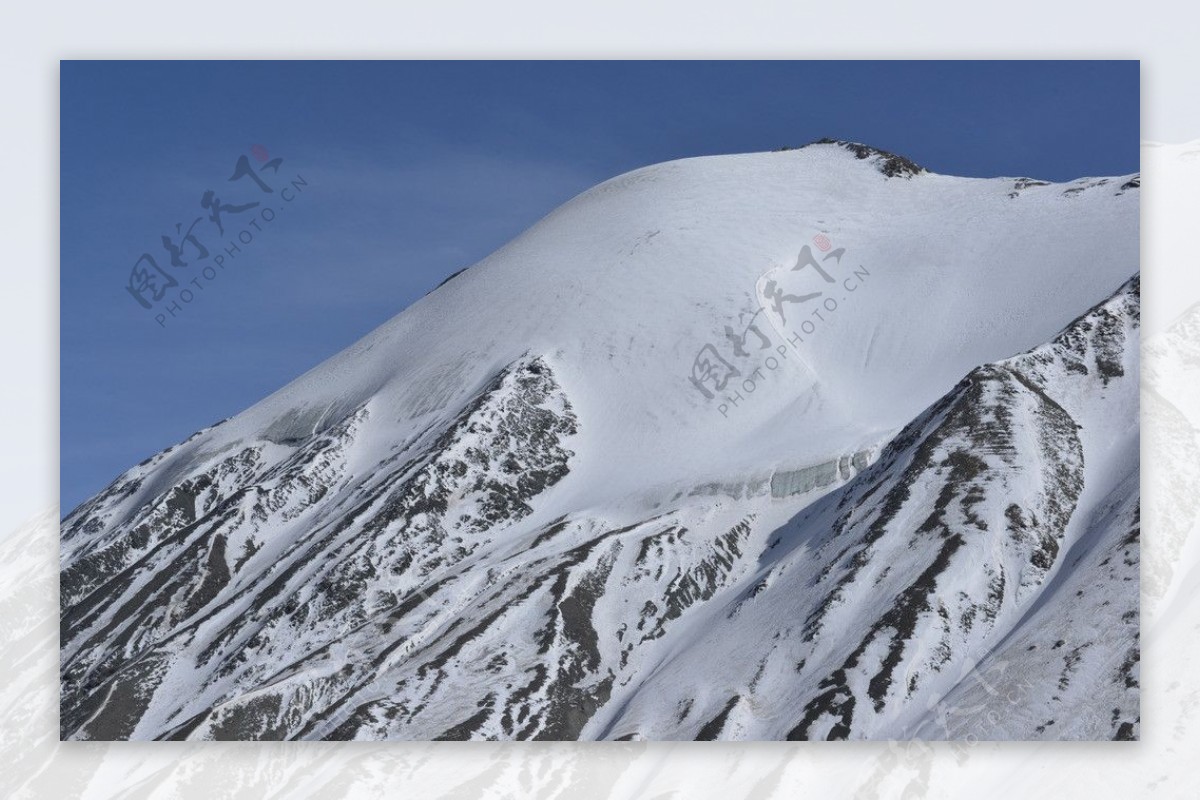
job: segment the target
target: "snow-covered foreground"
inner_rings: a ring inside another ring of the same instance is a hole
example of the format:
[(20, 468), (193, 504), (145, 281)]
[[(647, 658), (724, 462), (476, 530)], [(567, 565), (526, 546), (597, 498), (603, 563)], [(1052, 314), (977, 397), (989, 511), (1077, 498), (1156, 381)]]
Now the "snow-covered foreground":
[(901, 158), (829, 142), (792, 151), (674, 161), (618, 177), (579, 196), (364, 339), (251, 408), (136, 466), (65, 519), (62, 531), (62, 736), (74, 739), (230, 738), (261, 739), (1131, 738), (1138, 736), (1138, 179), (1134, 176), (1053, 184), (1027, 179), (966, 179), (930, 174)]

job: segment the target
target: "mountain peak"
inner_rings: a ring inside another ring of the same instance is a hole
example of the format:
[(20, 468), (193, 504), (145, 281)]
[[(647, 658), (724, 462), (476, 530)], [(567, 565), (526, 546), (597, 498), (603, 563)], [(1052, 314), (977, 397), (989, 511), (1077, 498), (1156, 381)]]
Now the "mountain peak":
[[(672, 739), (885, 738), (952, 733), (1053, 739), (1136, 733), (1137, 283), (1108, 298), (1138, 267), (1137, 194), (1034, 188), (1012, 202), (1013, 179), (910, 178), (925, 171), (906, 159), (857, 143), (823, 140), (793, 158), (761, 153), (673, 161), (618, 176), (571, 200), (504, 247), (359, 341), (254, 406), (132, 469), (62, 522), (60, 730), (64, 739)], [(1011, 664), (1038, 682), (1011, 690), (1034, 700), (943, 723), (936, 700), (958, 692), (964, 711), (986, 704), (969, 679)]]
[(824, 137), (796, 148), (786, 146), (778, 149), (777, 152), (806, 149), (816, 146), (836, 146), (849, 152), (860, 160), (869, 160), (876, 169), (886, 177), (890, 178), (897, 177), (910, 178), (917, 175), (930, 173), (927, 169), (908, 158), (876, 147), (853, 141)]

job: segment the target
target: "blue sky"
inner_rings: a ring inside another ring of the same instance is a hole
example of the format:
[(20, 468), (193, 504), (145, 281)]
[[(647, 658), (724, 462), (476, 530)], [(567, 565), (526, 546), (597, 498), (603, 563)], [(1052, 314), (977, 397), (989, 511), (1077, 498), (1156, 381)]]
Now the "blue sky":
[[(768, 150), (828, 136), (860, 141), (907, 156), (937, 172), (977, 176), (1027, 176), (1057, 180), (1136, 172), (1139, 164), (1139, 68), (1135, 62), (63, 62), (61, 64), (61, 503), (65, 513), (131, 465), (258, 400), (397, 314), (452, 273), (484, 257), (567, 199), (606, 178), (650, 163), (691, 156)], [(144, 252), (180, 283), (145, 310), (126, 289), (132, 268)], [(200, 272), (264, 207), (279, 210), (209, 281)], [(161, 239), (201, 218), (192, 230), (209, 259), (188, 243), (179, 256), (188, 266), (173, 267)], [(227, 206), (260, 205), (221, 214), (226, 235), (220, 236), (201, 200), (209, 189)], [(262, 192), (249, 176), (229, 181), (241, 156), (272, 192)], [(171, 318), (164, 307), (189, 285), (193, 300)]]

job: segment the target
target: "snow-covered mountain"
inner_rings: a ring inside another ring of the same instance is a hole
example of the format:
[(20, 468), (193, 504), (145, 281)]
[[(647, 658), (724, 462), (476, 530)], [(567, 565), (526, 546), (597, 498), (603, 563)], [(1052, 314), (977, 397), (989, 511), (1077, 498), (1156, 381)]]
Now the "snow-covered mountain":
[(623, 175), (580, 195), (368, 336), (259, 403), (134, 467), (63, 520), (61, 551), (61, 736), (71, 739), (429, 739), (1136, 738), (1138, 731), (1138, 176), (1068, 182), (938, 176), (903, 158), (855, 144), (823, 141), (797, 150), (668, 162)]

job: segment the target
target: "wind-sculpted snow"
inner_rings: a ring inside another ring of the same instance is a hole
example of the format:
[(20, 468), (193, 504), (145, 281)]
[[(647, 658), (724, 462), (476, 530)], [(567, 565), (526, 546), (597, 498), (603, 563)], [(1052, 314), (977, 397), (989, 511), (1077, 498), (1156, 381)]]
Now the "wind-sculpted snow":
[[(935, 175), (894, 154), (832, 141), (782, 153), (676, 162), (621, 176), (573, 200), (482, 264), (460, 273), (373, 334), (253, 407), (136, 466), (62, 521), (61, 736), (71, 739), (437, 739), (1132, 738), (1137, 736), (1138, 316), (1135, 179), (1092, 179), (1059, 186), (1029, 179), (977, 181)], [(694, 352), (716, 348), (768, 272), (779, 285), (806, 275), (830, 279), (815, 293), (787, 285), (788, 315), (741, 338), (734, 358), (772, 359), (738, 367), (739, 386), (689, 382)], [(825, 293), (838, 311), (806, 329), (803, 303)]]

